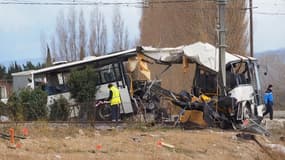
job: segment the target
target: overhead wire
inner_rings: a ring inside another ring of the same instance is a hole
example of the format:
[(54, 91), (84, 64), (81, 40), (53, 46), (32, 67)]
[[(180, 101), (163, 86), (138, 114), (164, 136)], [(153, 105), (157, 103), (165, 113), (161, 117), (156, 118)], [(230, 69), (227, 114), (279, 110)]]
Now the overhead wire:
[(255, 11), (257, 12), (253, 12), (253, 14), (257, 14), (266, 15), (285, 15), (285, 13), (279, 12), (261, 12), (257, 11), (259, 12)]
[[(139, 0), (132, 2), (116, 2), (112, 1), (106, 2), (95, 0), (88, 0), (90, 1), (82, 0), (66, 0), (46, 1), (32, 0), (28, 1), (18, 0), (0, 0), (0, 5), (53, 5), (57, 6), (62, 5), (82, 6), (87, 5), (98, 5), (102, 6), (113, 5), (118, 5), (129, 6), (147, 8), (156, 8), (151, 4), (175, 4), (179, 3), (180, 4), (184, 4), (196, 2), (201, 1), (199, 0), (169, 0), (149, 1)], [(285, 15), (285, 13), (281, 12), (264, 12), (256, 11), (252, 13), (254, 14), (267, 15)], [(216, 8), (204, 8), (202, 9), (212, 10), (216, 10)], [(217, 1), (215, 0), (206, 0), (204, 1), (210, 2)], [(195, 9), (199, 10), (202, 8), (191, 8), (191, 10), (195, 10)], [(166, 7), (173, 7), (171, 6), (163, 6)], [(227, 9), (233, 9), (228, 7), (227, 7)]]
[[(147, 1), (141, 0), (124, 2), (120, 2), (110, 1), (106, 2), (97, 0), (59, 0), (51, 1), (43, 0), (45, 1), (37, 0), (31, 0), (27, 1), (21, 0), (0, 0), (0, 5), (53, 5), (57, 6), (62, 5), (70, 5), (74, 6), (95, 5), (105, 6), (110, 5), (119, 5), (136, 7), (149, 8), (153, 8), (152, 4), (175, 4), (179, 3), (180, 4), (184, 4), (196, 2), (201, 1), (199, 0), (157, 0)], [(252, 13), (254, 14), (267, 15), (277, 15), (275, 16), (281, 15), (285, 15), (285, 13), (283, 12), (264, 12), (256, 11)], [(216, 10), (216, 8), (205, 8), (203, 9), (212, 10)], [(217, 0), (203, 0), (207, 2), (215, 1)], [(163, 6), (166, 7), (173, 7), (171, 6)], [(192, 9), (190, 10), (194, 10), (195, 8), (190, 8)], [(227, 7), (227, 9), (232, 9), (228, 7)], [(197, 8), (195, 9), (200, 9), (202, 8)]]
[[(10, 1), (5, 1), (1, 0), (0, 3), (2, 5), (43, 5), (145, 5), (146, 3), (145, 1), (141, 0), (142, 1), (128, 2), (105, 2), (94, 0), (96, 1), (84, 1), (80, 0), (60, 1), (53, 1), (55, 2), (47, 1), (22, 1), (18, 0)], [(180, 3), (190, 3), (200, 1), (198, 0), (166, 0), (162, 1), (148, 1), (147, 4), (163, 4)], [(208, 1), (216, 1), (214, 0), (205, 0)]]

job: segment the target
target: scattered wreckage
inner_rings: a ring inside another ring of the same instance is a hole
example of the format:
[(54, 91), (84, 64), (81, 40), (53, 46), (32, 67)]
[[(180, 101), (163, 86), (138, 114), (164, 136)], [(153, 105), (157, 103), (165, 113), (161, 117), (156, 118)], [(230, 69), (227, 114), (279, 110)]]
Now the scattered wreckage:
[[(226, 53), (226, 86), (222, 86), (218, 83), (219, 61), (217, 48), (209, 44), (198, 42), (193, 44), (176, 48), (163, 48), (163, 49), (147, 47), (141, 47), (138, 52), (157, 63), (171, 66), (173, 64), (181, 64), (186, 67), (188, 63), (194, 63), (196, 67), (191, 94), (184, 90), (177, 94), (166, 90), (154, 84), (150, 86), (150, 91), (158, 95), (169, 97), (172, 103), (184, 109), (180, 115), (180, 123), (184, 125), (193, 123), (202, 126), (218, 126), (222, 128), (232, 127), (236, 129), (243, 129), (250, 125), (261, 132), (265, 132), (262, 127), (258, 125), (262, 119), (263, 108), (260, 83), (258, 71), (257, 59), (250, 57), (245, 57), (234, 54)], [(222, 92), (222, 88), (226, 90), (226, 93)]]
[[(90, 57), (84, 60), (57, 65), (41, 69), (22, 72), (12, 74), (14, 83), (13, 87), (15, 91), (27, 85), (27, 79), (31, 78), (33, 88), (37, 87), (44, 83), (46, 84), (48, 93), (48, 106), (61, 95), (69, 99), (70, 95), (66, 82), (71, 71), (75, 69), (80, 69), (84, 66), (91, 66), (95, 68), (99, 75), (98, 84), (99, 89), (96, 95), (96, 101), (98, 102), (104, 99), (108, 96), (107, 84), (113, 83), (120, 89), (122, 102), (121, 110), (121, 114), (128, 115), (135, 113), (143, 114), (145, 120), (147, 119), (146, 114), (152, 113), (155, 121), (171, 120), (171, 118), (160, 103), (161, 98), (166, 98), (174, 104), (182, 109), (179, 115), (178, 123), (186, 127), (193, 123), (200, 126), (218, 126), (222, 128), (232, 127), (236, 129), (241, 129), (246, 128), (247, 122), (251, 122), (258, 126), (262, 117), (262, 111), (264, 107), (262, 103), (260, 80), (259, 81), (257, 59), (250, 57), (246, 57), (234, 54), (226, 53), (226, 86), (222, 86), (219, 82), (218, 74), (219, 68), (218, 49), (207, 43), (198, 42), (190, 45), (173, 48), (163, 48), (141, 47), (99, 57)], [(164, 72), (174, 64), (180, 64), (183, 68), (187, 67), (190, 63), (195, 64), (194, 78), (192, 87), (192, 91), (183, 91), (176, 93), (162, 87), (160, 79), (151, 80), (151, 73), (148, 67), (149, 62), (168, 66), (163, 72)], [(96, 115), (98, 120), (108, 120), (110, 117), (110, 109), (108, 104), (98, 105)], [(144, 80), (134, 79), (130, 75), (138, 70), (145, 78)], [(74, 117), (78, 116), (78, 108), (71, 112)]]
[(269, 134), (259, 124), (262, 119), (262, 114), (264, 106), (262, 102), (261, 90), (259, 78), (257, 61), (255, 58), (226, 53), (226, 69), (227, 79), (225, 88), (226, 94), (221, 91), (223, 87), (218, 82), (218, 70), (219, 63), (218, 61), (217, 48), (209, 44), (200, 42), (187, 46), (183, 46), (176, 48), (162, 48), (138, 47), (137, 51), (139, 55), (139, 59), (140, 67), (143, 68), (144, 74), (148, 77), (149, 71), (147, 65), (149, 63), (167, 64), (170, 68), (172, 64), (180, 64), (187, 67), (187, 63), (192, 63), (196, 64), (195, 76), (194, 76), (192, 92), (183, 91), (176, 93), (161, 87), (161, 80), (133, 81), (134, 90), (132, 98), (133, 104), (138, 110), (142, 110), (143, 115), (148, 112), (154, 113), (154, 120), (159, 121), (170, 118), (163, 106), (160, 106), (160, 98), (167, 98), (175, 105), (181, 107), (182, 111), (180, 112), (178, 122), (184, 127), (191, 127), (196, 124), (203, 127), (210, 126), (218, 126), (222, 128), (248, 129), (249, 127), (259, 132)]

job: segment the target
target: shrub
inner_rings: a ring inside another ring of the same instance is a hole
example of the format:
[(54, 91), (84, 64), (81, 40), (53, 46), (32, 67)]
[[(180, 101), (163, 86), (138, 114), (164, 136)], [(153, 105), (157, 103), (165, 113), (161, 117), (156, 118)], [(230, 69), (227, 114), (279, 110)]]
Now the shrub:
[(64, 96), (60, 96), (60, 98), (56, 100), (55, 100), (53, 104), (49, 106), (50, 108), (50, 112), (49, 119), (54, 121), (59, 120), (64, 121), (68, 119), (69, 115), (69, 105), (68, 101)]
[(26, 120), (39, 120), (46, 119), (47, 117), (47, 106), (46, 108), (47, 100), (47, 93), (43, 91), (40, 89), (31, 90), (29, 89), (23, 89), (19, 94), (21, 101), (24, 106), (24, 116)]
[(35, 120), (41, 120), (46, 119), (47, 115), (47, 109), (46, 105), (47, 101), (47, 94), (43, 91), (39, 89), (32, 90), (28, 89), (22, 89), (17, 93), (13, 93), (11, 97), (9, 98), (8, 103), (8, 107), (9, 105), (10, 112), (14, 120), (26, 120), (30, 121)]
[(6, 104), (1, 101), (0, 102), (0, 115), (3, 116), (1, 115), (6, 116), (10, 116), (10, 112), (7, 104)]
[(69, 79), (67, 83), (70, 89), (71, 95), (71, 97), (75, 99), (76, 101), (80, 103), (93, 100), (95, 96), (97, 90), (96, 83), (97, 78), (97, 74), (93, 68), (87, 67), (86, 69), (78, 71), (75, 71), (71, 72)]
[(86, 115), (88, 114), (86, 113), (92, 113), (92, 104), (95, 98), (95, 95), (97, 91), (97, 83), (98, 76), (94, 69), (87, 67), (87, 68), (83, 70), (75, 71), (71, 72), (69, 79), (67, 83), (70, 89), (71, 97), (75, 99), (81, 106), (79, 112), (79, 118), (84, 119), (85, 119), (85, 117), (89, 119), (94, 119), (93, 114)]
[(20, 98), (17, 93), (14, 92), (14, 93), (9, 97), (7, 105), (8, 105), (9, 115), (10, 118), (15, 121), (19, 121), (24, 120), (24, 113), (23, 111), (24, 107), (21, 102)]

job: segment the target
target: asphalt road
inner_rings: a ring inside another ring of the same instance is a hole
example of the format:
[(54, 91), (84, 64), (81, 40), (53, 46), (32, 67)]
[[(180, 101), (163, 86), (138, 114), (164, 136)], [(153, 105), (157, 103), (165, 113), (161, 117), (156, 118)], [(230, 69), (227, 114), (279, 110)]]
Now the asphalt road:
[[(274, 111), (273, 114), (273, 118), (280, 118), (285, 119), (285, 111)], [(268, 116), (268, 115), (267, 114), (267, 116)]]

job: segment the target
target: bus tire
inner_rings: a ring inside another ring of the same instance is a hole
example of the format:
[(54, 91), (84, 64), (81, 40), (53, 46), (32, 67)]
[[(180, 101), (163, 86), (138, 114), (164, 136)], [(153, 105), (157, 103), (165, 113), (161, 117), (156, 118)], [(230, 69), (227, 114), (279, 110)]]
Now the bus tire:
[(110, 121), (111, 119), (111, 108), (109, 104), (103, 104), (99, 106), (96, 108), (96, 120), (101, 121)]

